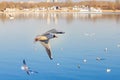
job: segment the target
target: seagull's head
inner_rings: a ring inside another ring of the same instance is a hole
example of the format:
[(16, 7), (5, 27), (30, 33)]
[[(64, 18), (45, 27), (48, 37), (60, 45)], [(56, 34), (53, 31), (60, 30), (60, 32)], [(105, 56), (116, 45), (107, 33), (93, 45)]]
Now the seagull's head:
[(36, 42), (40, 40), (36, 37), (34, 41)]

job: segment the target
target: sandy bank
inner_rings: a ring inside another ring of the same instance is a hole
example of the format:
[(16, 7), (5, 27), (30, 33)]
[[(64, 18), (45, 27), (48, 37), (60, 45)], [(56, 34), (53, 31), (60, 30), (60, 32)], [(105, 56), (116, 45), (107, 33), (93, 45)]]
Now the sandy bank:
[(120, 13), (120, 10), (102, 10), (103, 14), (104, 12), (109, 13), (113, 12), (114, 14), (114, 12), (119, 13)]

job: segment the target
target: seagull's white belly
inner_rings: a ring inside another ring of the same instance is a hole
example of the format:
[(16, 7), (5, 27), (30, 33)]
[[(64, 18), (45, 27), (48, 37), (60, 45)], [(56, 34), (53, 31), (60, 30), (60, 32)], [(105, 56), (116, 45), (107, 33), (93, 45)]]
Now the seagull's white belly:
[(25, 67), (23, 66), (21, 66), (21, 70), (25, 70)]
[(26, 66), (21, 66), (21, 70), (28, 70), (28, 67)]

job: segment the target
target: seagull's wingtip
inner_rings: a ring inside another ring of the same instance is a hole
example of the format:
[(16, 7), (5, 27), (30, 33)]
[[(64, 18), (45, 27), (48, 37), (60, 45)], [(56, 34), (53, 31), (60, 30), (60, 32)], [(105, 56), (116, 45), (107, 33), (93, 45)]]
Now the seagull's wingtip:
[(50, 58), (50, 60), (53, 60), (53, 58)]

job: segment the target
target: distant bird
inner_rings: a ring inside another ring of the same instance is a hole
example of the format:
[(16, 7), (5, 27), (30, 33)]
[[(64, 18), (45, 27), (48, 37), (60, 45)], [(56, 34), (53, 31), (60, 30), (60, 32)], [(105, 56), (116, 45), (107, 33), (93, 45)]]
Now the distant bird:
[(21, 69), (25, 71), (27, 71), (25, 72), (29, 75), (32, 73), (37, 73), (39, 72), (35, 71), (30, 70), (30, 69), (26, 64), (25, 58), (23, 61), (23, 66), (21, 66)]
[(105, 60), (104, 58), (96, 57), (97, 62), (98, 61)]
[(111, 69), (107, 68), (106, 71), (107, 73), (111, 72)]
[(105, 48), (104, 51), (107, 52), (108, 50), (108, 48)]
[(41, 43), (45, 48), (50, 59), (52, 60), (53, 59), (51, 51), (51, 48), (49, 42), (50, 39), (57, 38), (56, 34), (64, 34), (66, 32), (59, 31), (55, 29), (52, 29), (50, 30), (45, 33), (41, 35), (39, 35), (35, 38), (35, 42), (40, 41)]
[(87, 61), (88, 60), (84, 59), (83, 62), (86, 63)]

